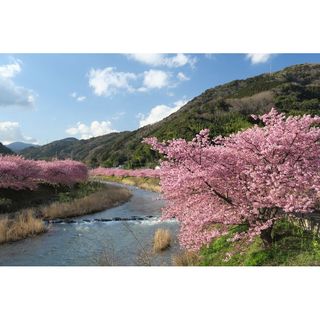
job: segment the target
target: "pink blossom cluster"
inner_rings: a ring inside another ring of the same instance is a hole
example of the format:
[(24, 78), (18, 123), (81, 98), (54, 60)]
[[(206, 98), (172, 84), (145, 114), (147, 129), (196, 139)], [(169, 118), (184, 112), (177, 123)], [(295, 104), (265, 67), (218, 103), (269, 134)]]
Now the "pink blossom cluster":
[(90, 175), (93, 176), (109, 176), (128, 177), (126, 176), (135, 177), (146, 177), (159, 178), (160, 174), (160, 170), (152, 169), (131, 169), (133, 170), (114, 168), (106, 168), (101, 167), (94, 169), (90, 170)]
[(44, 183), (70, 185), (87, 180), (88, 173), (87, 167), (82, 163), (76, 161), (68, 160), (44, 161), (27, 160), (20, 156), (6, 156), (0, 156), (0, 188), (9, 188), (17, 190), (26, 189), (36, 189), (39, 183)]
[(163, 218), (175, 218), (181, 223), (180, 242), (183, 246), (191, 250), (198, 250), (201, 246), (209, 244), (213, 238), (225, 234), (229, 225), (240, 224), (247, 224), (249, 228), (247, 232), (235, 235), (235, 240), (240, 238), (250, 240), (273, 226), (274, 222), (281, 217), (298, 212), (306, 214), (314, 210), (320, 190), (320, 127), (320, 117), (307, 115), (287, 117), (273, 109), (269, 113), (255, 118), (261, 120), (264, 126), (256, 126), (226, 137), (219, 137), (213, 140), (209, 139), (209, 130), (203, 130), (190, 142), (178, 139), (160, 143), (155, 137), (143, 140), (165, 156), (165, 160), (161, 162), (160, 179), (162, 191), (166, 200)]
[(77, 183), (86, 181), (88, 177), (88, 169), (86, 165), (80, 162), (71, 160), (57, 160), (53, 161), (37, 161), (40, 167), (41, 171), (41, 179), (51, 184), (59, 184), (64, 185), (71, 186)]

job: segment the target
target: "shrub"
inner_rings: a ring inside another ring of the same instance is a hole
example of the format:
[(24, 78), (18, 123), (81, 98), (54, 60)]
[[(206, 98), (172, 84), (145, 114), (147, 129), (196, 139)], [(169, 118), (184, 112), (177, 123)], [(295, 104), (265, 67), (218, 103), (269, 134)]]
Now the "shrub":
[(173, 265), (178, 266), (194, 266), (198, 265), (199, 260), (199, 256), (196, 253), (192, 252), (184, 251), (172, 257), (172, 261)]
[(31, 209), (29, 210), (23, 211), (14, 218), (13, 219), (5, 218), (0, 219), (0, 243), (10, 242), (11, 241), (15, 241), (26, 238), (26, 237), (33, 236), (46, 231), (45, 225), (43, 221), (39, 219), (34, 217), (33, 211)]
[(171, 242), (171, 234), (169, 230), (165, 229), (157, 229), (154, 236), (153, 244), (153, 248), (154, 252), (160, 252), (166, 249), (170, 246)]

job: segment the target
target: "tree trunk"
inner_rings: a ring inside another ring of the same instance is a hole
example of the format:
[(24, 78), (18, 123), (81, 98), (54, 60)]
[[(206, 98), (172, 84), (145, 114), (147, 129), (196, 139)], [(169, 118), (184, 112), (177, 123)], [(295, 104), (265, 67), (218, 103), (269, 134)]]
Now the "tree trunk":
[(270, 248), (272, 245), (272, 234), (271, 236), (273, 225), (268, 228), (261, 231), (261, 235), (260, 236), (263, 242), (264, 247), (266, 248)]

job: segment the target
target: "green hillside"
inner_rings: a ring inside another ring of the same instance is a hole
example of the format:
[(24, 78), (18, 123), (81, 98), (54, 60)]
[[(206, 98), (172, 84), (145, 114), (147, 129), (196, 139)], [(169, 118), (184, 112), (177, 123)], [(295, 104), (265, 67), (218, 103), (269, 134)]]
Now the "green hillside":
[(264, 74), (244, 80), (237, 80), (207, 90), (189, 102), (177, 112), (157, 123), (129, 132), (113, 133), (88, 140), (66, 139), (54, 142), (38, 148), (26, 148), (22, 153), (25, 157), (39, 159), (46, 159), (54, 157), (62, 158), (71, 157), (75, 159), (84, 161), (93, 166), (102, 165), (107, 167), (122, 165), (126, 167), (132, 167), (151, 166), (155, 164), (156, 156), (149, 148), (141, 143), (142, 138), (149, 136), (155, 136), (161, 139), (182, 138), (190, 139), (203, 128), (210, 128), (213, 136), (220, 135), (227, 135), (252, 125), (250, 114), (264, 113), (274, 106), (280, 111), (284, 111), (288, 114), (320, 114), (320, 64), (303, 64), (289, 67), (277, 72), (269, 74)]
[(8, 148), (2, 144), (0, 142), (0, 154), (4, 155), (7, 154), (13, 154), (13, 151)]

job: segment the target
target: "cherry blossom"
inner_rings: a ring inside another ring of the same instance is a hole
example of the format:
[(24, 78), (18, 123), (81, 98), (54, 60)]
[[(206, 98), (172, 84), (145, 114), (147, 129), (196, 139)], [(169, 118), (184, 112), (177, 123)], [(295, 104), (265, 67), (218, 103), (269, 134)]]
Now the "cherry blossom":
[(264, 126), (257, 125), (226, 137), (218, 137), (213, 140), (209, 138), (209, 129), (202, 130), (192, 141), (178, 139), (160, 142), (155, 138), (144, 139), (153, 149), (158, 151), (166, 157), (161, 163), (160, 178), (161, 187), (166, 203), (163, 213), (163, 219), (176, 218), (181, 224), (179, 239), (181, 244), (188, 249), (197, 250), (202, 246), (210, 243), (213, 239), (226, 233), (230, 225), (241, 224), (248, 224), (248, 231), (236, 235), (234, 240), (242, 238), (250, 241), (259, 234), (266, 245), (270, 244), (272, 227), (276, 219), (299, 212), (306, 215), (315, 209), (320, 189), (320, 176), (319, 172), (320, 160), (320, 131), (319, 126), (320, 120), (318, 116), (312, 117), (308, 115), (287, 117), (273, 109), (269, 113), (256, 117)]
[(70, 186), (86, 180), (88, 176), (88, 171), (86, 166), (80, 162), (69, 160), (41, 161), (27, 160), (20, 156), (0, 156), (0, 188), (9, 188), (17, 190), (28, 189), (32, 190), (37, 188), (39, 183), (60, 184)]

